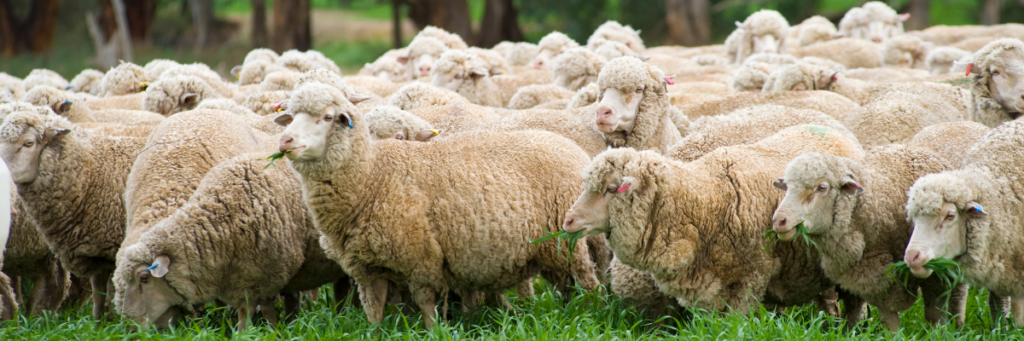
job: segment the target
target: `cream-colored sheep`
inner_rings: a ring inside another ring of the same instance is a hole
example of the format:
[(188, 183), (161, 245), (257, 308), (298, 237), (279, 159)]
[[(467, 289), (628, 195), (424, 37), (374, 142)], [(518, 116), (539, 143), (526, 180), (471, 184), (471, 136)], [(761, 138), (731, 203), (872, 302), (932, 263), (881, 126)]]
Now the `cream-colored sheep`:
[(956, 121), (930, 125), (922, 129), (908, 142), (906, 146), (926, 148), (935, 152), (955, 168), (960, 166), (969, 149), (989, 131), (989, 127), (973, 121)]
[(839, 35), (845, 37), (870, 41), (877, 43), (882, 43), (891, 38), (900, 35), (904, 33), (902, 22), (909, 18), (909, 15), (900, 15), (894, 10), (884, 3), (877, 1), (872, 1), (865, 4), (861, 7), (856, 7), (849, 10), (840, 22), (839, 27)]
[(432, 67), (436, 60), (449, 49), (444, 42), (436, 38), (425, 36), (421, 36), (414, 39), (408, 46), (405, 54), (396, 58), (399, 62), (405, 64), (406, 70), (406, 78), (413, 80), (430, 77), (432, 73)]
[(248, 95), (240, 104), (259, 116), (265, 116), (269, 115), (274, 116), (278, 115), (279, 104), (286, 100), (290, 97), (290, 91), (261, 91)]
[(986, 38), (1010, 38), (1024, 39), (1024, 25), (1017, 23), (1004, 24), (987, 26), (973, 25), (954, 26), (936, 25), (920, 31), (916, 31), (908, 33), (919, 37), (926, 41), (932, 42), (938, 45), (953, 45), (969, 39)]
[(403, 110), (411, 110), (419, 108), (460, 103), (471, 103), (466, 98), (455, 92), (445, 88), (441, 88), (418, 82), (414, 82), (404, 86), (388, 98), (388, 105), (395, 106)]
[[(194, 109), (202, 100), (210, 98), (222, 98), (222, 96), (202, 78), (194, 76), (175, 76), (167, 78), (163, 78), (149, 85), (142, 100), (142, 109), (166, 116), (170, 116), (180, 112)], [(173, 69), (163, 74), (166, 77)]]
[(474, 55), (462, 50), (448, 50), (433, 64), (431, 84), (436, 87), (442, 87), (454, 91), (463, 96), (472, 103), (494, 107), (506, 107), (512, 96), (523, 86), (540, 83), (537, 78), (514, 75), (508, 75), (490, 76), (485, 63)]
[(737, 27), (735, 31), (729, 35), (725, 43), (728, 56), (733, 64), (742, 64), (753, 53), (779, 53), (789, 30), (789, 24), (779, 12), (772, 10), (760, 10), (747, 17), (743, 23), (736, 22)]
[(159, 79), (163, 72), (176, 67), (181, 66), (181, 64), (175, 61), (164, 59), (154, 59), (149, 62), (143, 67), (146, 73), (146, 80), (150, 82), (155, 81)]
[(850, 38), (842, 38), (791, 49), (787, 52), (798, 58), (809, 57), (819, 57), (832, 60), (841, 64), (848, 68), (877, 68), (882, 66), (881, 61), (881, 45), (865, 40)]
[(402, 110), (394, 106), (386, 105), (375, 108), (364, 116), (371, 136), (378, 140), (385, 139), (409, 140), (425, 142), (440, 134), (443, 131), (433, 128), (428, 122), (421, 118), (406, 111)]
[(702, 117), (720, 115), (740, 109), (759, 105), (772, 104), (794, 108), (815, 110), (825, 113), (842, 122), (850, 114), (860, 107), (857, 103), (841, 95), (827, 91), (789, 91), (781, 93), (740, 92), (717, 100), (712, 100), (680, 107), (680, 110), (692, 120), (697, 120)]
[(237, 76), (239, 85), (259, 84), (263, 82), (266, 77), (277, 72), (294, 71), (270, 61), (262, 59), (259, 59), (243, 64), (238, 71)]
[(86, 99), (86, 105), (93, 110), (119, 109), (128, 110), (143, 110), (143, 100), (146, 94), (145, 92), (135, 93), (135, 94), (115, 96), (99, 98), (90, 98)]
[[(289, 102), (288, 110), (277, 121), (288, 126), (281, 138), (280, 149), (287, 152), (288, 163), (302, 176), (304, 198), (323, 236), (320, 241), (327, 254), (360, 284), (360, 297), (370, 323), (381, 323), (388, 279), (408, 284), (414, 301), (421, 308), (427, 327), (433, 327), (436, 305), (451, 289), (493, 291), (514, 287), (543, 269), (562, 276), (572, 275), (583, 289), (593, 290), (598, 284), (585, 242), (578, 241), (572, 264), (556, 249), (557, 242), (532, 245), (527, 241), (551, 232), (541, 226), (557, 226), (579, 180), (579, 172), (588, 159), (585, 153), (568, 140), (546, 132), (495, 133), (489, 132), (468, 133), (429, 143), (412, 143), (390, 139), (372, 142), (362, 114), (335, 88), (310, 82), (296, 90)], [(376, 206), (396, 208), (408, 214), (397, 216), (384, 210), (366, 210), (358, 207), (370, 197)], [(363, 184), (369, 179), (380, 185), (347, 187), (341, 196), (333, 184)], [(498, 198), (519, 197), (517, 203), (500, 200), (501, 206), (480, 205)], [(426, 233), (439, 227), (447, 232), (439, 234)], [(426, 217), (450, 217), (444, 222)], [(421, 162), (445, 158), (450, 162)], [(564, 289), (565, 282), (556, 284)]]
[(550, 68), (552, 60), (567, 50), (574, 48), (579, 47), (578, 43), (563, 33), (556, 31), (549, 33), (538, 42), (539, 52), (530, 64), (530, 66), (536, 69)]
[[(865, 147), (879, 146), (894, 143), (906, 143), (923, 128), (938, 123), (962, 121), (966, 119), (966, 111), (959, 105), (963, 102), (958, 99), (950, 100), (934, 93), (922, 92), (915, 92), (911, 89), (903, 88), (892, 88), (860, 108), (845, 119), (844, 123), (850, 131), (854, 133)], [(960, 89), (946, 85), (942, 85), (955, 89)]]
[(22, 86), (25, 91), (29, 91), (35, 87), (44, 85), (53, 87), (59, 89), (66, 89), (69, 84), (67, 80), (54, 71), (46, 69), (33, 69), (22, 81)]
[(923, 267), (932, 259), (945, 258), (958, 262), (966, 283), (976, 287), (985, 288), (993, 295), (1012, 298), (1012, 312), (1016, 326), (1024, 326), (1024, 282), (1020, 278), (1020, 263), (1014, 260), (1021, 259), (1020, 223), (1024, 218), (1024, 202), (1018, 193), (1024, 193), (1024, 184), (1019, 180), (1024, 171), (1024, 121), (1018, 120), (1000, 125), (990, 131), (969, 150), (961, 169), (926, 175), (917, 180), (909, 191), (906, 212), (913, 224), (913, 231), (904, 258), (912, 273), (919, 278), (928, 278), (933, 272)]
[(550, 62), (555, 84), (569, 90), (574, 91), (578, 90), (586, 85), (597, 81), (599, 73), (607, 62), (606, 59), (586, 48), (578, 47), (568, 49), (555, 58)]
[(514, 47), (516, 43), (507, 40), (498, 43), (493, 48), (492, 46), (491, 50), (503, 56), (507, 56), (508, 52)]
[(23, 97), (25, 93), (25, 89), (22, 85), (22, 79), (12, 76), (6, 73), (0, 72), (0, 90), (7, 89), (12, 94), (15, 99), (19, 99)]
[(70, 81), (68, 90), (77, 93), (89, 94), (94, 96), (98, 96), (100, 92), (100, 83), (105, 74), (97, 70), (91, 69), (84, 69)]
[(99, 84), (99, 97), (109, 97), (135, 94), (145, 91), (149, 83), (156, 80), (149, 79), (147, 72), (143, 67), (129, 62), (121, 62), (119, 65), (106, 72)]
[(595, 115), (595, 127), (603, 134), (608, 145), (614, 148), (625, 147), (641, 150), (654, 150), (660, 153), (665, 151), (681, 137), (681, 130), (675, 124), (688, 126), (689, 122), (673, 122), (674, 115), (680, 112), (669, 104), (667, 89), (668, 80), (660, 70), (633, 57), (620, 57), (608, 62), (601, 72), (598, 79), (599, 93), (599, 102), (596, 109), (591, 115)]
[(836, 26), (829, 20), (821, 16), (816, 15), (806, 19), (798, 25), (791, 27), (788, 37), (786, 39), (786, 48), (783, 52), (787, 49), (793, 46), (806, 46), (834, 39), (837, 37), (838, 33)]
[(770, 54), (758, 53), (750, 56), (733, 75), (732, 86), (735, 92), (748, 91), (761, 91), (770, 74), (782, 66), (796, 63), (798, 60), (790, 55), (780, 54)]
[(483, 49), (476, 47), (471, 47), (465, 50), (475, 55), (485, 64), (488, 69), (490, 75), (495, 75), (510, 74), (511, 69), (504, 57), (496, 52), (487, 49)]
[(960, 62), (967, 63), (972, 54), (973, 53), (952, 47), (941, 46), (933, 49), (926, 57), (925, 64), (931, 75), (939, 75), (957, 72), (952, 69), (955, 62)]
[(597, 82), (593, 82), (583, 87), (576, 91), (566, 108), (567, 109), (575, 109), (595, 105), (599, 99), (600, 93), (600, 88)]
[(19, 287), (14, 288), (19, 301), (19, 308), (28, 316), (34, 315), (42, 317), (43, 311), (56, 312), (67, 296), (70, 282), (69, 273), (59, 265), (55, 256), (37, 228), (37, 224), (25, 208), (23, 201), (19, 196), (16, 200), (18, 214), (13, 215), (11, 229), (7, 247), (4, 251), (2, 268), (4, 274), (13, 279), (20, 276), (22, 280), (32, 279), (34, 285), (31, 293), (23, 294)]
[(189, 64), (181, 65), (167, 70), (162, 73), (159, 80), (163, 80), (180, 76), (185, 76), (198, 77), (204, 81), (217, 92), (220, 96), (230, 98), (234, 97), (238, 90), (238, 86), (227, 82), (222, 79), (218, 73), (210, 69), (207, 65), (200, 63)]
[(302, 73), (288, 69), (271, 73), (265, 76), (263, 80), (259, 83), (258, 90), (261, 91), (289, 91), (293, 89), (297, 81), (302, 75)]
[(925, 42), (917, 37), (909, 35), (899, 35), (886, 40), (883, 44), (881, 52), (882, 56), (881, 64), (885, 67), (926, 69), (926, 59), (933, 47), (933, 43)]
[[(358, 75), (363, 76), (373, 76), (388, 80), (395, 82), (404, 82), (409, 80), (406, 70), (406, 66), (402, 63), (398, 61), (398, 57), (405, 54), (407, 50), (403, 48), (390, 50), (371, 63), (365, 64), (363, 68), (359, 71)], [(501, 57), (504, 58), (504, 53)]]
[(527, 67), (535, 57), (540, 53), (540, 48), (534, 44), (526, 42), (518, 42), (508, 51), (505, 57), (510, 66), (522, 66)]
[(344, 76), (343, 79), (346, 83), (354, 87), (359, 87), (367, 89), (375, 95), (382, 97), (388, 97), (395, 93), (406, 84), (404, 83), (397, 83), (377, 77), (363, 76)]
[(107, 123), (114, 123), (132, 126), (139, 125), (154, 125), (163, 121), (164, 117), (158, 114), (147, 111), (110, 109), (104, 110), (92, 110), (81, 96), (62, 91), (46, 86), (41, 86), (29, 91), (23, 100), (34, 105), (49, 107), (53, 112), (68, 119), (71, 123), (88, 123), (92, 122)]
[[(603, 153), (594, 159), (584, 172), (584, 192), (566, 215), (564, 228), (567, 232), (606, 233), (608, 243), (622, 263), (652, 274), (662, 292), (677, 299), (680, 306), (748, 313), (757, 302), (773, 305), (788, 306), (808, 302), (833, 285), (822, 273), (816, 252), (809, 252), (801, 245), (781, 243), (767, 246), (762, 234), (770, 224), (770, 216), (781, 196), (771, 189), (771, 179), (779, 174), (792, 158), (809, 151), (825, 152), (860, 159), (864, 153), (855, 141), (848, 140), (830, 128), (806, 125), (788, 128), (755, 144), (720, 148), (693, 162), (685, 163), (674, 161), (651, 151), (638, 152), (628, 148), (614, 149)], [(767, 248), (771, 254), (760, 251)]]
[[(548, 102), (565, 100), (566, 101), (572, 98), (575, 92), (558, 85), (550, 84), (535, 84), (521, 87), (509, 101), (507, 107), (510, 109), (529, 109)], [(560, 109), (565, 109), (564, 103)]]
[(1017, 119), (1024, 113), (1024, 50), (1024, 42), (1017, 39), (1007, 38), (993, 41), (974, 54), (970, 66), (972, 102), (970, 106), (970, 120), (992, 127), (998, 126), (1004, 122)]
[(622, 43), (637, 53), (644, 53), (646, 49), (642, 40), (639, 35), (640, 31), (634, 29), (628, 25), (624, 26), (616, 21), (607, 21), (597, 28), (588, 39), (587, 43), (587, 47), (593, 50), (598, 48), (604, 43), (610, 41)]
[(421, 30), (414, 38), (423, 37), (432, 37), (440, 40), (450, 49), (457, 49), (464, 50), (468, 48), (468, 44), (458, 35), (432, 25), (428, 25)]

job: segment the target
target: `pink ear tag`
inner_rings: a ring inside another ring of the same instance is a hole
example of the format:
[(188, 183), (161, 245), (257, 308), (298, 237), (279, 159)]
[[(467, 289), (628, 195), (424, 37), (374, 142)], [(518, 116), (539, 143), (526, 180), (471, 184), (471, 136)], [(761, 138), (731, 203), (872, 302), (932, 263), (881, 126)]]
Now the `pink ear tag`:
[(631, 184), (625, 184), (623, 185), (617, 189), (617, 193), (621, 193), (629, 189), (630, 185)]
[(283, 101), (278, 103), (273, 106), (273, 109), (278, 112), (282, 111), (281, 108)]
[(970, 64), (967, 64), (965, 76), (969, 76), (971, 72), (972, 66), (973, 68), (973, 63), (968, 63)]
[(674, 82), (671, 77), (666, 76), (665, 78), (664, 76), (665, 81), (670, 85), (674, 85)]

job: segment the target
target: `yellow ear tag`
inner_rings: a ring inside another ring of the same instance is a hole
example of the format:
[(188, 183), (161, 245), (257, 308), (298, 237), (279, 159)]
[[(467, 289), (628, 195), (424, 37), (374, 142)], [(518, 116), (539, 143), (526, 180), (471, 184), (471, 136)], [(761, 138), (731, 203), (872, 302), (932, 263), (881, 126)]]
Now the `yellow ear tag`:
[(142, 90), (146, 90), (148, 87), (148, 82), (142, 82), (139, 84)]
[(439, 135), (440, 131), (438, 130), (433, 129), (429, 130), (436, 136), (437, 135)]

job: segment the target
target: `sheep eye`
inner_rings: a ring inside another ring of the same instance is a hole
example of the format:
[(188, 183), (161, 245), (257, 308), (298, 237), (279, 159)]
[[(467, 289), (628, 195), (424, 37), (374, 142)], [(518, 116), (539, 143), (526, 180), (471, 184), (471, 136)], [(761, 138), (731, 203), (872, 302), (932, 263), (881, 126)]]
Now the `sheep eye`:
[(35, 142), (33, 141), (29, 141), (25, 142), (24, 146), (26, 147), (30, 147), (34, 146)]
[(950, 221), (954, 219), (955, 218), (955, 214), (954, 214), (951, 212), (947, 214), (945, 218), (946, 221)]
[(325, 115), (323, 118), (323, 119), (325, 122), (329, 122), (333, 121), (333, 116), (331, 115)]
[(818, 191), (824, 192), (825, 191), (829, 188), (828, 187), (826, 184), (820, 184), (818, 187)]
[(617, 187), (613, 186), (609, 186), (606, 192), (611, 194), (616, 193)]
[(405, 136), (401, 133), (399, 133), (395, 135), (395, 139), (400, 140), (404, 140)]
[(639, 93), (643, 92), (644, 88), (642, 87), (638, 87), (635, 92), (638, 93)]
[(992, 72), (991, 70), (991, 73), (993, 76), (998, 75), (1001, 73), (997, 70), (993, 70)]

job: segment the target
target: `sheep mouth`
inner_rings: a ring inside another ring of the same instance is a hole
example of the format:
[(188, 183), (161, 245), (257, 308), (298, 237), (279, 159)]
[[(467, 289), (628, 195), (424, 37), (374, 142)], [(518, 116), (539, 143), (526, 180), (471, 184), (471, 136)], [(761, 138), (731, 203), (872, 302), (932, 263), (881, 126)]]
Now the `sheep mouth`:
[(296, 147), (284, 152), (285, 155), (291, 159), (299, 155), (303, 151), (308, 148), (306, 147), (308, 146), (299, 146), (301, 147)]

